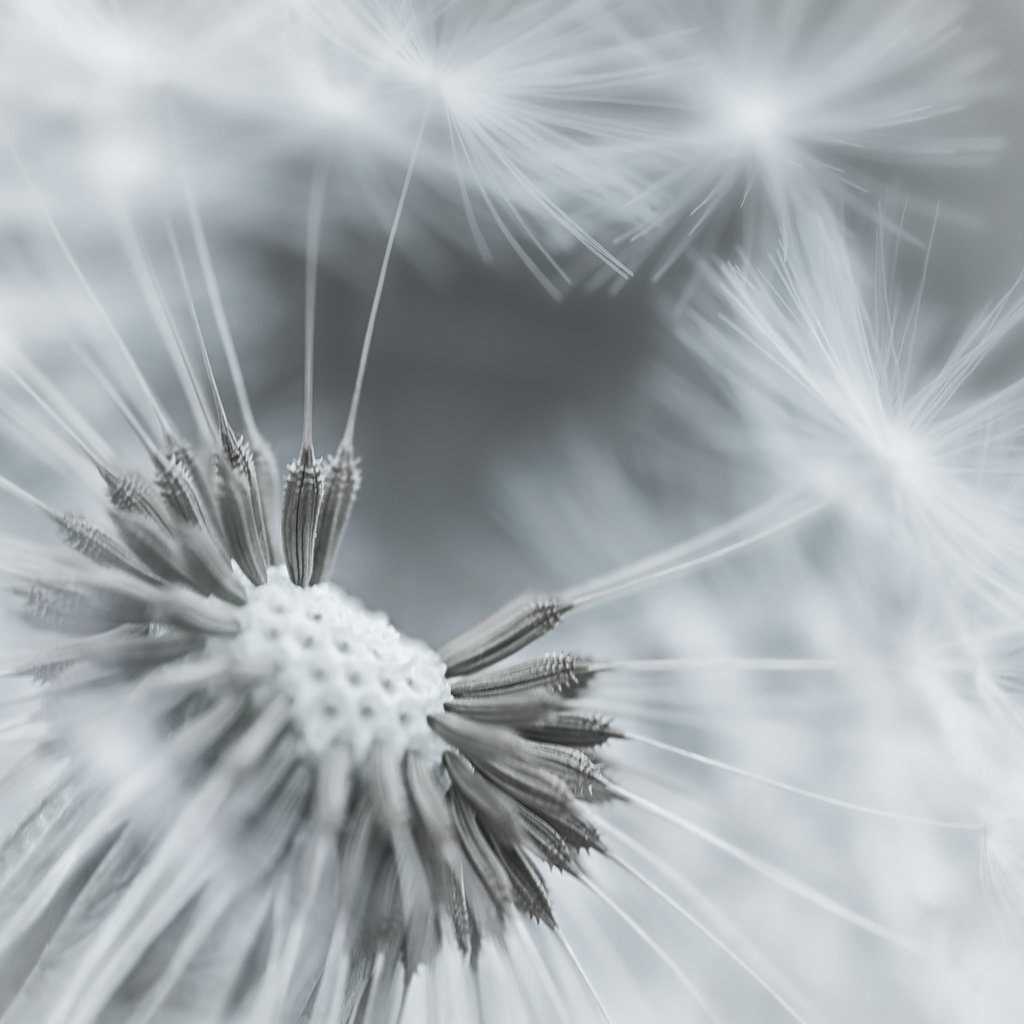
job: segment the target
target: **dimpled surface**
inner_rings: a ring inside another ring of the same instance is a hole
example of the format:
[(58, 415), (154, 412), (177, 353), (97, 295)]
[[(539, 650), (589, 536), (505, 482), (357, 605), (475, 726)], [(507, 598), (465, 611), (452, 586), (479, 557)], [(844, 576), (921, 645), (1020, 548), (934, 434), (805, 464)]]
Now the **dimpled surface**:
[(363, 760), (377, 741), (401, 750), (434, 746), (437, 742), (426, 721), (426, 715), (440, 711), (451, 694), (442, 660), (427, 645), (401, 635), (382, 613), (370, 612), (360, 603), (329, 582), (305, 589), (293, 585), (283, 567), (273, 568), (268, 583), (250, 591), (248, 604), (242, 611), (243, 629), (224, 644), (238, 668), (258, 679), (257, 690), (265, 700), (282, 693), (291, 701), (296, 727), (314, 754), (321, 754), (334, 743), (349, 749), (357, 762)]

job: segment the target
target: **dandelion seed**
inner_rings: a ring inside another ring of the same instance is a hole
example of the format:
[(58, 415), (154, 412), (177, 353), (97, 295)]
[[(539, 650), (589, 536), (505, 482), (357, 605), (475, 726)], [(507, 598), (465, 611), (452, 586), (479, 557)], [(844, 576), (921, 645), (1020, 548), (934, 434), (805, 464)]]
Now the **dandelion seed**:
[(299, 11), (330, 49), (331, 59), (373, 83), (407, 138), (416, 132), (407, 112), (429, 108), (422, 175), (446, 204), (452, 199), (463, 209), (474, 244), (489, 259), (497, 241), (512, 249), (542, 283), (556, 295), (567, 285), (567, 273), (559, 260), (567, 238), (580, 244), (617, 275), (628, 276), (628, 270), (595, 236), (626, 215), (625, 201), (632, 187), (624, 143), (633, 135), (632, 114), (656, 96), (644, 41), (632, 36), (618, 7), (606, 9), (587, 0), (573, 0), (554, 9), (543, 3), (477, 3), (436, 0), (411, 5), (398, 0), (362, 0), (349, 6), (302, 0)]
[(676, 123), (654, 122), (647, 188), (633, 206), (648, 210), (646, 224), (623, 250), (636, 262), (644, 260), (658, 280), (686, 256), (738, 243), (739, 252), (770, 254), (806, 211), (849, 210), (876, 220), (875, 197), (903, 171), (967, 165), (983, 160), (998, 148), (997, 140), (959, 130), (954, 115), (990, 91), (989, 55), (964, 32), (967, 12), (960, 4), (919, 0), (895, 3), (809, 5), (799, 0), (779, 4), (750, 0), (722, 4), (709, 1), (684, 12), (670, 4), (652, 4), (648, 17), (665, 27), (695, 19), (701, 31), (694, 48), (702, 59), (684, 73), (663, 76), (675, 93), (667, 105), (677, 118)]
[(1020, 546), (1015, 494), (1020, 379), (995, 380), (990, 372), (1006, 356), (1020, 326), (1022, 309), (1017, 286), (949, 343), (940, 343), (923, 307), (923, 277), (914, 294), (900, 294), (892, 282), (894, 258), (880, 236), (873, 275), (867, 282), (833, 222), (826, 218), (809, 221), (769, 271), (727, 266), (718, 278), (722, 312), (699, 316), (699, 355), (727, 379), (764, 452), (766, 466), (777, 460), (779, 476), (788, 482), (801, 481), (827, 495), (845, 494), (835, 507), (883, 545), (900, 524), (905, 530), (897, 543), (902, 566), (917, 551), (920, 569), (935, 583), (953, 574), (957, 582), (993, 602), (1011, 601)]

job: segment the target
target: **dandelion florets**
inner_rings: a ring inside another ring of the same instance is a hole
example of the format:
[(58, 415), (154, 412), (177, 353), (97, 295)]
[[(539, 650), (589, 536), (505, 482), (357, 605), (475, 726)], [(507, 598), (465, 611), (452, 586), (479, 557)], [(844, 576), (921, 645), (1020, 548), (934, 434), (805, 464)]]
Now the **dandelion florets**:
[[(549, 655), (502, 668), (500, 663), (555, 626), (565, 608), (546, 598), (517, 601), (436, 653), (328, 582), (361, 478), (350, 427), (334, 457), (315, 458), (307, 441), (281, 483), (272, 454), (256, 430), (240, 376), (236, 383), (253, 444), (231, 426), (211, 371), (211, 396), (194, 394), (209, 430), (198, 448), (182, 440), (150, 391), (153, 433), (123, 395), (117, 400), (151, 456), (151, 473), (125, 468), (63, 403), (51, 407), (25, 376), (14, 377), (76, 443), (106, 487), (106, 522), (59, 512), (2, 477), (0, 488), (46, 513), (68, 545), (63, 556), (25, 554), (12, 569), (24, 617), (51, 638), (12, 670), (45, 683), (37, 713), (45, 732), (36, 754), (54, 776), (58, 814), (79, 803), (96, 811), (44, 870), (43, 884), (26, 887), (18, 871), (0, 880), (0, 897), (19, 902), (19, 912), (0, 931), (0, 962), (48, 911), (44, 894), (67, 874), (113, 903), (87, 946), (58, 960), (67, 982), (41, 993), (30, 981), (60, 957), (60, 941), (29, 958), (27, 978), (13, 983), (10, 1011), (83, 1024), (148, 1008), (168, 1013), (202, 968), (191, 942), (220, 942), (226, 920), (281, 885), (290, 891), (275, 971), (248, 977), (243, 967), (255, 949), (236, 949), (241, 979), (223, 998), (249, 1019), (300, 1020), (311, 1005), (323, 1021), (388, 1019), (357, 1004), (369, 984), (376, 1000), (394, 1004), (415, 973), (452, 941), (475, 962), (486, 939), (503, 936), (514, 921), (527, 918), (558, 930), (543, 868), (579, 874), (581, 854), (604, 847), (585, 807), (614, 798), (596, 750), (617, 734), (605, 717), (572, 713), (570, 703), (590, 678), (586, 663), (570, 655)], [(129, 855), (112, 890), (100, 854), (112, 831), (152, 856)], [(137, 996), (150, 948), (165, 942), (175, 950), (161, 981)], [(197, 901), (218, 911), (182, 937), (173, 925)], [(36, 823), (50, 814), (45, 800), (29, 816)], [(78, 720), (84, 701), (90, 709), (88, 730)], [(75, 928), (72, 911), (56, 927)], [(101, 361), (85, 361), (102, 376)]]
[(350, 751), (355, 764), (363, 765), (375, 744), (383, 744), (399, 759), (411, 750), (436, 750), (441, 746), (427, 724), (427, 715), (441, 713), (451, 693), (443, 662), (430, 648), (399, 633), (382, 613), (373, 613), (330, 582), (304, 589), (292, 583), (282, 565), (270, 569), (267, 585), (251, 589), (247, 605), (241, 610), (239, 634), (211, 643), (211, 656), (223, 651), (237, 671), (258, 681), (254, 687), (256, 698), (266, 703), (282, 693), (289, 699), (294, 725), (309, 747), (312, 756), (322, 756), (334, 745)]

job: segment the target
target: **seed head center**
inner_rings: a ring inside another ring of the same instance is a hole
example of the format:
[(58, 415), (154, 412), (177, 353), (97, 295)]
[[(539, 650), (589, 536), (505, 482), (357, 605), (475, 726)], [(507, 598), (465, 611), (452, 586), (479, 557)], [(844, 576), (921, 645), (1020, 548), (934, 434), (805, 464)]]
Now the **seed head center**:
[(242, 615), (243, 625), (239, 634), (224, 643), (238, 668), (257, 679), (258, 696), (266, 700), (283, 694), (291, 703), (296, 730), (303, 736), (314, 755), (321, 755), (334, 744), (344, 746), (359, 764), (377, 744), (386, 744), (398, 753), (433, 746), (437, 742), (427, 723), (427, 714), (440, 712), (451, 695), (443, 661), (427, 645), (398, 633), (383, 613), (373, 612), (329, 582), (304, 589), (292, 584), (284, 567), (274, 567), (267, 584), (253, 589)]

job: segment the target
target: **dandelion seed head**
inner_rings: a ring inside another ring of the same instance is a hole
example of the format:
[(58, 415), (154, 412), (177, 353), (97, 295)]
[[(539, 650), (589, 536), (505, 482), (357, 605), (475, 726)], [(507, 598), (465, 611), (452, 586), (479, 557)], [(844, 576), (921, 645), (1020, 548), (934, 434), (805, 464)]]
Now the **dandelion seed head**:
[[(808, 217), (767, 271), (752, 264), (722, 268), (722, 287), (728, 311), (704, 326), (716, 341), (698, 350), (709, 363), (723, 369), (768, 460), (778, 460), (780, 477), (819, 489), (829, 501), (840, 501), (848, 522), (857, 521), (885, 545), (898, 536), (900, 558), (914, 549), (938, 579), (949, 578), (952, 566), (1002, 604), (1016, 588), (1006, 553), (1018, 551), (1019, 511), (1007, 497), (1015, 487), (1019, 382), (1004, 385), (998, 376), (999, 363), (1019, 333), (1022, 306), (1017, 288), (955, 335), (923, 306), (923, 284), (909, 294), (892, 280), (893, 258), (880, 232), (873, 274), (848, 250), (838, 220)], [(948, 351), (943, 358), (933, 355), (943, 345)]]
[(910, 425), (898, 420), (886, 422), (883, 436), (876, 439), (875, 454), (898, 488), (907, 490), (923, 498), (936, 483), (932, 476), (932, 458), (929, 452), (926, 439)]
[(408, 53), (397, 70), (397, 78), (428, 100), (432, 100), (455, 120), (485, 124), (504, 115), (503, 105), (515, 100), (515, 95), (509, 95), (501, 82), (488, 75), (486, 66), (472, 60), (464, 64), (452, 59), (448, 54), (426, 51)]
[(363, 765), (376, 744), (383, 744), (399, 759), (410, 750), (437, 751), (441, 746), (427, 724), (427, 715), (440, 713), (451, 694), (441, 659), (425, 645), (400, 634), (383, 614), (371, 612), (330, 582), (303, 589), (292, 583), (282, 565), (270, 569), (267, 585), (251, 589), (247, 604), (241, 614), (239, 635), (210, 644), (211, 656), (222, 651), (241, 674), (257, 679), (256, 696), (264, 703), (283, 693), (289, 701), (297, 732), (304, 737), (313, 756), (323, 756), (331, 746), (339, 745), (351, 752), (354, 765)]
[(555, 295), (569, 282), (562, 258), (566, 246), (582, 245), (622, 277), (630, 273), (600, 238), (626, 220), (625, 203), (636, 194), (637, 183), (625, 164), (626, 144), (635, 134), (634, 113), (657, 95), (645, 48), (614, 9), (595, 17), (592, 0), (571, 0), (554, 10), (537, 0), (478, 4), (467, 0), (432, 0), (411, 6), (398, 0), (364, 0), (346, 5), (300, 0), (297, 10), (326, 67), (348, 67), (373, 93), (380, 123), (405, 142), (424, 124), (423, 175), (436, 194), (462, 212), (462, 218), (444, 218), (450, 228), (465, 222), (467, 239), (487, 259), (508, 246)]
[[(658, 279), (682, 260), (698, 235), (718, 244), (741, 227), (746, 252), (767, 256), (809, 207), (820, 204), (877, 220), (878, 209), (864, 198), (881, 187), (895, 187), (897, 170), (903, 188), (908, 169), (920, 171), (947, 164), (984, 162), (999, 148), (998, 138), (979, 137), (957, 120), (966, 107), (990, 93), (988, 49), (970, 38), (964, 6), (935, 0), (814, 4), (798, 0), (752, 0), (740, 3), (709, 2), (694, 5), (660, 5), (664, 31), (673, 24), (701, 23), (700, 62), (683, 74), (663, 74), (675, 95), (666, 106), (673, 120), (671, 131), (659, 132), (651, 152), (662, 188), (649, 190), (648, 228), (634, 236), (634, 260), (647, 261)], [(675, 170), (665, 158), (666, 148), (675, 155)]]
[(724, 114), (727, 126), (738, 140), (756, 147), (770, 146), (779, 141), (783, 135), (785, 123), (785, 111), (780, 98), (768, 90), (754, 87), (737, 90), (726, 99)]
[[(407, 637), (328, 579), (358, 486), (358, 463), (345, 447), (325, 461), (306, 449), (288, 466), (283, 499), (264, 462), (270, 449), (236, 433), (218, 403), (218, 428), (209, 423), (202, 450), (172, 438), (164, 450), (138, 426), (153, 463), (148, 473), (115, 465), (83, 439), (87, 457), (107, 485), (107, 520), (95, 525), (52, 511), (71, 550), (15, 553), (10, 589), (28, 622), (51, 635), (11, 671), (49, 684), (32, 701), (45, 738), (35, 754), (58, 781), (62, 808), (72, 789), (100, 815), (57, 868), (74, 870), (111, 825), (156, 853), (149, 863), (127, 863), (126, 899), (68, 964), (68, 984), (44, 993), (18, 992), (38, 1016), (91, 1024), (106, 1010), (120, 1015), (119, 991), (143, 969), (148, 942), (122, 920), (134, 902), (169, 893), (139, 928), (158, 938), (188, 904), (218, 890), (239, 914), (280, 885), (296, 887), (287, 917), (279, 923), (283, 961), (271, 972), (246, 977), (238, 1000), (248, 1009), (274, 1007), (273, 1019), (298, 1020), (312, 999), (325, 1011), (360, 992), (360, 976), (371, 971), (379, 999), (393, 1000), (421, 967), (433, 970), (447, 946), (454, 946), (475, 966), (485, 942), (501, 941), (527, 921), (559, 930), (545, 874), (552, 870), (583, 878), (582, 855), (606, 850), (589, 808), (617, 798), (598, 749), (620, 736), (606, 716), (571, 709), (592, 675), (584, 659), (556, 653), (509, 665), (500, 664), (557, 625), (566, 607), (551, 597), (515, 601), (438, 651)], [(237, 948), (239, 964), (250, 954), (231, 937), (230, 916), (212, 932)], [(0, 478), (2, 491), (45, 509), (15, 484)], [(0, 957), (19, 926), (0, 930)], [(67, 413), (85, 437), (93, 433), (77, 413)], [(364, 1020), (332, 1011), (325, 1019)]]
[(486, 91), (487, 84), (471, 66), (460, 68), (440, 68), (432, 73), (431, 82), (442, 102), (459, 117), (470, 119), (486, 117), (491, 100)]

